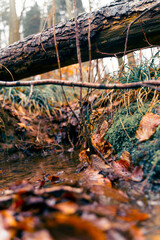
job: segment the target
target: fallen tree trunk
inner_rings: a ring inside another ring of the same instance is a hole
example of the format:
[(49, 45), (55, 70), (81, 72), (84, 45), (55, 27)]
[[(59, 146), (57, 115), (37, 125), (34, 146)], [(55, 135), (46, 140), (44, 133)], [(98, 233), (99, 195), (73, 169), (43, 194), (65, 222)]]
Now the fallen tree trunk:
[[(124, 32), (127, 26), (134, 21), (130, 29), (128, 37), (127, 50), (128, 52), (145, 47), (153, 45), (160, 45), (160, 5), (159, 0), (147, 0), (136, 2), (133, 1), (129, 2), (127, 1), (115, 2), (108, 6), (102, 8), (90, 14), (83, 14), (78, 17), (79, 36), (82, 60), (83, 62), (89, 60), (88, 42), (89, 18), (91, 18), (90, 33), (92, 59), (102, 58), (115, 55), (119, 56), (123, 55), (126, 38), (126, 31)], [(53, 28), (50, 28), (38, 34), (29, 36), (23, 40), (15, 43), (6, 48), (0, 50), (0, 80), (9, 81), (17, 80), (50, 71), (58, 68), (56, 52), (54, 42)], [(57, 44), (58, 48), (61, 65), (62, 67), (77, 63), (77, 58), (75, 28), (75, 24), (74, 20), (70, 20), (65, 23), (60, 23), (55, 27)]]

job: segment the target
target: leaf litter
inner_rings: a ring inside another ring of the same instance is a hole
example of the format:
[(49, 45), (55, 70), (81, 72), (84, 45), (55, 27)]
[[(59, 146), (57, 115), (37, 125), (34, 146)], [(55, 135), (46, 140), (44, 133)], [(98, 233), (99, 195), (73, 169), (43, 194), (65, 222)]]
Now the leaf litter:
[[(60, 239), (95, 240), (108, 239), (137, 240), (141, 240), (145, 239), (145, 223), (151, 216), (145, 208), (139, 207), (138, 203), (144, 200), (144, 196), (138, 191), (139, 185), (143, 179), (143, 171), (141, 166), (134, 166), (129, 152), (124, 151), (119, 160), (115, 160), (112, 156), (111, 150), (111, 146), (108, 142), (104, 140), (104, 132), (101, 131), (92, 137), (92, 142), (100, 152), (102, 154), (108, 156), (108, 164), (96, 153), (89, 156), (89, 149), (80, 152), (79, 159), (82, 165), (81, 169), (77, 168), (77, 172), (72, 174), (71, 178), (60, 175), (45, 174), (34, 184), (25, 180), (17, 182), (9, 188), (5, 197), (0, 197), (0, 224), (2, 236), (0, 240), (21, 239), (28, 240), (43, 239), (48, 240), (55, 239), (62, 240)], [(135, 190), (135, 194), (130, 194), (129, 189)], [(46, 187), (47, 182), (51, 183), (52, 187)]]

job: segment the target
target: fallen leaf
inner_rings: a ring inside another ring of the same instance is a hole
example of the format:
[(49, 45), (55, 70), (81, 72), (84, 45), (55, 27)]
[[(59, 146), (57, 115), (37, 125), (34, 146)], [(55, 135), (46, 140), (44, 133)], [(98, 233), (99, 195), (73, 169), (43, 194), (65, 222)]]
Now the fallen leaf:
[(54, 239), (79, 239), (84, 240), (88, 239), (93, 240), (106, 240), (106, 235), (98, 228), (88, 221), (82, 219), (78, 216), (70, 216), (62, 214), (57, 214), (55, 218), (55, 215), (50, 214), (45, 220), (46, 227), (48, 228), (51, 234)]
[(93, 135), (91, 139), (93, 146), (95, 146), (103, 155), (103, 153), (107, 153), (109, 149), (110, 150), (112, 146), (109, 142), (108, 142), (104, 140), (104, 137), (101, 137), (101, 135), (97, 133)]
[(122, 191), (118, 189), (110, 188), (105, 188), (105, 192), (104, 190), (105, 196), (106, 196), (118, 201), (126, 203), (130, 202), (129, 201), (129, 199), (127, 195)]
[(23, 240), (53, 240), (53, 239), (47, 230), (41, 230), (39, 231), (38, 231), (34, 233), (24, 232), (23, 236)]
[(142, 180), (144, 176), (144, 174), (141, 166), (136, 166), (133, 170), (131, 175), (130, 178), (132, 181), (138, 182), (142, 181)]
[(100, 128), (100, 134), (101, 138), (105, 136), (106, 132), (108, 131), (109, 125), (107, 121), (105, 120), (104, 120)]
[[(125, 220), (123, 221), (132, 222), (137, 222), (147, 220), (149, 217), (150, 216), (146, 213), (140, 212), (139, 210), (135, 209), (130, 209), (125, 212), (125, 216), (124, 216), (119, 216), (119, 218)], [(122, 214), (124, 215), (124, 213)]]
[(141, 121), (140, 122), (138, 130), (136, 132), (136, 137), (140, 142), (148, 140), (155, 132), (157, 127), (160, 123), (160, 115), (158, 115), (151, 113), (146, 113), (143, 117)]
[(27, 126), (23, 123), (19, 123), (17, 124), (21, 127), (19, 128), (23, 128), (27, 129)]
[(89, 158), (87, 154), (87, 150), (84, 150), (80, 152), (79, 155), (79, 160), (82, 162), (88, 162), (86, 163), (90, 164), (90, 162)]
[(131, 225), (129, 231), (130, 229), (130, 232), (133, 238), (133, 240), (144, 240), (147, 238), (145, 237), (144, 236), (143, 231), (139, 228), (134, 225)]
[(104, 160), (97, 155), (96, 154), (92, 154), (90, 157), (91, 165), (91, 167), (95, 170), (99, 171), (104, 170), (108, 168), (111, 168), (106, 164), (105, 164)]
[(126, 237), (122, 235), (123, 234), (119, 232), (116, 230), (112, 229), (108, 231), (107, 234), (107, 239), (116, 240), (127, 240), (127, 238)]
[(83, 179), (84, 185), (92, 188), (94, 186), (103, 186), (112, 187), (111, 181), (107, 178), (104, 178), (103, 175), (99, 174), (99, 171), (94, 170), (90, 167), (88, 167), (85, 171), (85, 173), (83, 177)]
[(133, 167), (131, 159), (130, 153), (126, 151), (124, 151), (121, 156), (119, 160), (118, 161), (114, 161), (113, 164), (114, 169), (116, 172), (124, 177), (129, 177), (131, 175), (131, 171)]
[(78, 209), (78, 205), (75, 203), (71, 201), (66, 201), (68, 202), (62, 202), (55, 205), (54, 208), (60, 211), (64, 214), (71, 215), (69, 214), (74, 214)]

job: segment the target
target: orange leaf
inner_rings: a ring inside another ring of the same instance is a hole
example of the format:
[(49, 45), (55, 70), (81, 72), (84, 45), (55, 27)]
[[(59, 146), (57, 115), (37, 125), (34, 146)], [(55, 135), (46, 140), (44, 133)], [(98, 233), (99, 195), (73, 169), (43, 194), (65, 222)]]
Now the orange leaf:
[(54, 221), (54, 217), (51, 217), (49, 220), (47, 217), (46, 222), (47, 225), (48, 227), (49, 225), (54, 238), (54, 235), (59, 237), (55, 237), (55, 239), (78, 239), (102, 240), (106, 240), (106, 235), (98, 228), (88, 221), (82, 219), (78, 216), (72, 216), (61, 214), (57, 214), (55, 219)]
[(64, 214), (69, 214), (67, 215), (74, 214), (78, 209), (78, 205), (76, 203), (69, 201), (65, 202), (62, 202), (55, 205), (54, 208), (58, 209), (60, 211)]
[(89, 158), (87, 154), (87, 152), (88, 151), (84, 150), (80, 152), (79, 155), (79, 160), (82, 162), (86, 162), (90, 163)]
[(158, 115), (151, 113), (146, 113), (143, 117), (141, 121), (140, 122), (138, 130), (136, 132), (136, 137), (140, 142), (148, 140), (155, 132), (157, 127), (160, 123), (160, 115)]
[(130, 210), (126, 211), (126, 215), (124, 216), (120, 216), (119, 218), (124, 220), (128, 222), (139, 221), (143, 221), (148, 219), (149, 217), (150, 216), (146, 213), (139, 212), (137, 209), (128, 209)]

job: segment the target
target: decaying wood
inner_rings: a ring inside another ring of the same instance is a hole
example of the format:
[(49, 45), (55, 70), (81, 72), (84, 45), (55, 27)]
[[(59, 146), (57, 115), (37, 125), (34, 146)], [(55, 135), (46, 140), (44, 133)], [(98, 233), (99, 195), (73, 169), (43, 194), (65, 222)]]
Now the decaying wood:
[[(133, 23), (130, 28), (128, 37), (126, 53), (130, 51), (148, 46), (148, 42), (150, 45), (160, 45), (160, 4), (159, 0), (130, 1), (124, 0), (119, 2), (115, 2), (108, 6), (102, 8), (89, 14), (83, 14), (78, 17), (79, 40), (80, 44), (82, 61), (88, 61), (89, 59), (88, 41), (89, 21), (90, 18), (90, 34), (92, 57), (94, 59), (117, 55), (118, 56), (123, 55), (126, 38), (126, 32), (123, 32), (132, 21)], [(0, 50), (0, 80), (9, 81), (17, 80), (53, 70), (58, 68), (57, 61), (56, 51), (54, 43), (54, 39), (53, 28), (49, 28), (41, 33), (30, 36), (21, 41), (15, 43), (6, 48)], [(77, 63), (76, 37), (75, 34), (75, 20), (70, 20), (64, 23), (60, 23), (55, 27), (57, 43), (61, 65), (61, 67)], [(142, 14), (137, 21), (136, 18)], [(150, 9), (147, 12), (146, 9)]]

